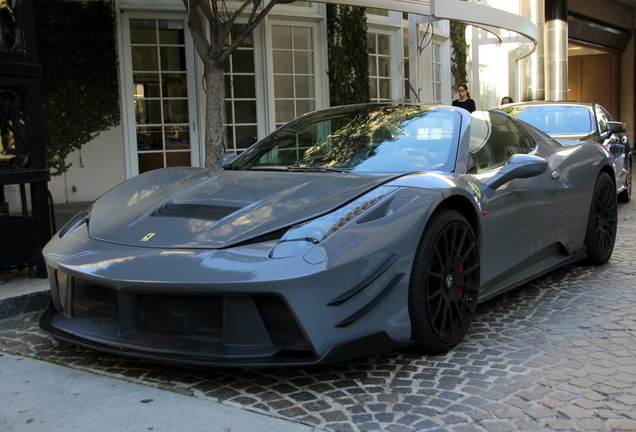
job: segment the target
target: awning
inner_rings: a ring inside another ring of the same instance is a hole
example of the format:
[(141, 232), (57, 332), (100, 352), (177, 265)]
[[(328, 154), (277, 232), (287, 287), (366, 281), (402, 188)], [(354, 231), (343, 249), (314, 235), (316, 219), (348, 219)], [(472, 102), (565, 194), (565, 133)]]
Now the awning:
[(516, 33), (524, 38), (533, 46), (530, 52), (534, 51), (538, 43), (538, 27), (528, 19), (502, 10), (485, 5), (458, 0), (318, 0), (325, 3), (344, 4), (355, 6), (393, 10), (425, 16), (429, 16), (435, 19), (446, 19), (459, 21), (482, 28), (493, 34), (501, 40), (500, 30), (506, 30)]

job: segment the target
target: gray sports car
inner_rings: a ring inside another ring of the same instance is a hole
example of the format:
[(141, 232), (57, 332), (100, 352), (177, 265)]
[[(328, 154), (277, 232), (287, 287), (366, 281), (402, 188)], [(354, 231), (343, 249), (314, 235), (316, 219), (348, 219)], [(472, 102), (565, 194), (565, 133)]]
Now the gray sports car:
[(56, 338), (103, 351), (184, 363), (229, 366), (304, 365), (351, 359), (408, 346), (424, 353), (443, 353), (455, 347), (464, 337), (479, 303), (563, 265), (584, 259), (591, 264), (604, 264), (611, 256), (616, 236), (617, 202), (612, 158), (602, 146), (590, 142), (567, 147), (532, 127), (500, 111), (470, 113), (458, 108), (395, 104), (367, 104), (332, 108), (298, 117), (263, 139), (221, 169), (167, 168), (142, 174), (109, 191), (57, 233), (44, 250), (50, 278), (52, 301), (41, 318), (40, 327)]
[(588, 141), (595, 142), (604, 146), (612, 156), (614, 168), (617, 179), (618, 201), (623, 202), (630, 202), (632, 190), (632, 150), (627, 136), (625, 123), (615, 121), (605, 108), (595, 102), (569, 101), (536, 101), (511, 104), (499, 107), (501, 110), (520, 119), (545, 132), (549, 135), (567, 145), (582, 141)]

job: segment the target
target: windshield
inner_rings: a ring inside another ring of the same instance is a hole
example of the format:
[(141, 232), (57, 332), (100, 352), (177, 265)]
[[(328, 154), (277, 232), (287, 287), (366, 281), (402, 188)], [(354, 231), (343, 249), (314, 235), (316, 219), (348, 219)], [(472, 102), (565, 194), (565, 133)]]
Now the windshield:
[(460, 114), (452, 110), (424, 106), (391, 104), (375, 104), (340, 107), (319, 111), (298, 118), (288, 123), (254, 145), (234, 160), (228, 168), (257, 170), (274, 169), (309, 171), (401, 172), (424, 170), (437, 170), (452, 171), (455, 162), (460, 120)]
[(538, 105), (534, 106), (515, 106), (501, 110), (524, 121), (552, 136), (584, 136), (590, 134), (593, 130), (591, 114), (590, 110), (584, 106), (562, 105)]

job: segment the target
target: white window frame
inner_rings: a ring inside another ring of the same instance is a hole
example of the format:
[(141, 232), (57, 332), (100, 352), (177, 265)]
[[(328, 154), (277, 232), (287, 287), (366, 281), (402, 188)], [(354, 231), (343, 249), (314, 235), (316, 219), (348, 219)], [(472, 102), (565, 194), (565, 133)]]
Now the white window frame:
[(389, 36), (390, 70), (391, 75), (390, 88), (390, 99), (393, 101), (403, 101), (406, 99), (404, 93), (404, 76), (403, 72), (404, 52), (402, 14), (402, 12), (390, 11), (388, 17), (378, 16), (380, 15), (367, 14), (367, 30), (368, 34), (379, 34)]
[[(329, 95), (326, 8), (325, 4), (308, 2), (301, 4), (281, 4), (276, 6), (253, 32), (254, 44), (254, 55), (257, 102), (256, 100), (257, 132), (259, 139), (265, 136), (276, 128), (273, 107), (273, 74), (271, 42), (271, 25), (306, 25), (312, 27), (314, 36), (314, 54), (315, 74), (314, 89), (316, 109), (329, 107)], [(164, 12), (156, 12), (154, 8), (144, 3), (139, 3), (134, 0), (119, 2), (120, 13), (118, 15), (120, 34), (119, 40), (121, 85), (120, 92), (122, 103), (122, 121), (124, 140), (124, 154), (127, 179), (138, 174), (138, 161), (136, 147), (136, 129), (133, 100), (132, 66), (130, 44), (130, 19), (183, 19), (187, 25), (187, 16), (182, 8), (182, 2), (174, 3), (170, 0), (161, 8)], [(188, 69), (188, 88), (192, 90), (190, 96), (190, 105), (192, 166), (201, 166), (205, 152), (205, 108), (206, 104), (203, 86), (203, 64), (195, 50), (190, 31), (185, 31), (186, 53), (188, 57), (188, 66), (193, 65), (192, 70)], [(228, 2), (228, 6), (241, 6), (242, 2)]]
[[(264, 50), (264, 33), (263, 26), (259, 25), (252, 32), (254, 55), (255, 90), (256, 98), (256, 124), (257, 138), (259, 139), (268, 133), (266, 125), (267, 109), (266, 105), (263, 101), (267, 99), (267, 91), (264, 76), (266, 72)], [(201, 109), (202, 115), (201, 124), (205, 124), (205, 100), (201, 97), (202, 101)], [(226, 100), (224, 98), (223, 105), (223, 124), (227, 124), (225, 105)], [(245, 19), (239, 19), (235, 22), (240, 25), (245, 24)], [(200, 94), (205, 95), (204, 87), (199, 87)], [(199, 60), (201, 66), (200, 70), (203, 71), (203, 63)], [(198, 80), (203, 83), (203, 76)], [(231, 151), (228, 145), (228, 151)], [(236, 123), (236, 118), (233, 122)], [(201, 152), (204, 154), (205, 150)]]
[(200, 90), (197, 83), (199, 64), (190, 32), (187, 27), (187, 15), (183, 13), (172, 12), (168, 13), (144, 11), (122, 11), (120, 25), (121, 32), (120, 59), (120, 90), (123, 136), (124, 140), (125, 175), (127, 179), (139, 174), (137, 147), (137, 135), (134, 104), (134, 89), (131, 51), (130, 20), (140, 19), (159, 20), (183, 20), (184, 26), (185, 49), (187, 69), (188, 103), (190, 130), (190, 144), (191, 166), (200, 166), (202, 159), (202, 151), (204, 144), (204, 128), (200, 127), (201, 111), (199, 99)]
[[(430, 42), (422, 51), (420, 55), (414, 58), (412, 56), (410, 60), (417, 63), (417, 70), (414, 74), (418, 76), (419, 82), (418, 89), (421, 102), (430, 104), (434, 102), (433, 77), (432, 65), (433, 63), (433, 43), (440, 45), (441, 67), (442, 65), (441, 76), (442, 81), (441, 90), (441, 104), (448, 105), (452, 103), (451, 75), (450, 44), (450, 26), (447, 20), (438, 21), (436, 25), (429, 28), (426, 22), (417, 24), (418, 41), (422, 39), (427, 29), (434, 34), (425, 35)], [(416, 45), (414, 52), (419, 50)]]
[[(263, 95), (264, 109), (268, 114), (266, 124), (268, 128), (264, 135), (276, 129), (274, 87), (273, 51), (271, 46), (273, 26), (302, 26), (311, 28), (313, 37), (314, 84), (315, 110), (329, 107), (329, 84), (328, 80), (326, 12), (315, 17), (278, 17), (266, 18), (264, 39), (263, 52), (265, 56), (266, 78)], [(324, 11), (324, 5), (319, 5), (320, 9)]]

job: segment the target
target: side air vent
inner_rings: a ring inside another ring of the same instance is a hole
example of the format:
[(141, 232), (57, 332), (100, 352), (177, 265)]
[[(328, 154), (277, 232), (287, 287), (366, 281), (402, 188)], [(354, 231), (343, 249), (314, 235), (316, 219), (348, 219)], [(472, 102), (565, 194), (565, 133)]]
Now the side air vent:
[(200, 204), (178, 204), (168, 203), (163, 206), (154, 210), (151, 214), (152, 217), (177, 217), (213, 221), (219, 220), (239, 210), (240, 207), (219, 206)]

